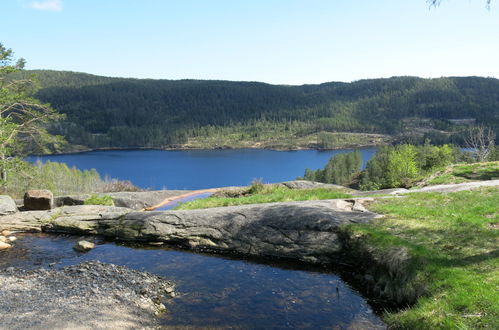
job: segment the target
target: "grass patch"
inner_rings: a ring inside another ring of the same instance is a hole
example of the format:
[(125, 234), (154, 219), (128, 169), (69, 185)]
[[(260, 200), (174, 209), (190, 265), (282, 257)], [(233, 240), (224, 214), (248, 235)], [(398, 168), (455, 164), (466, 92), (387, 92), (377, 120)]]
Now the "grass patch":
[(92, 194), (91, 197), (90, 197), (84, 201), (84, 204), (87, 205), (99, 205), (114, 206), (114, 203), (112, 197), (108, 195), (105, 195), (99, 196), (95, 194)]
[(176, 209), (195, 209), (219, 207), (238, 205), (294, 201), (331, 199), (342, 198), (348, 198), (353, 197), (340, 189), (327, 189), (323, 188), (299, 190), (286, 188), (288, 187), (273, 185), (264, 185), (260, 183), (254, 183), (239, 197), (212, 197), (196, 200), (179, 205)]
[(415, 305), (405, 310), (386, 314), (385, 319), (390, 327), (408, 329), (474, 329), (478, 328), (499, 329), (499, 229), (499, 188), (486, 188), (476, 191), (465, 191), (446, 194), (432, 193), (413, 193), (404, 198), (380, 199), (370, 206), (371, 210), (387, 216), (368, 224), (351, 225), (347, 228), (357, 237), (361, 237), (372, 247), (380, 251), (402, 247), (406, 249), (413, 260), (411, 281), (416, 285), (424, 286), (424, 296), (418, 299)]
[(459, 164), (451, 166), (445, 170), (438, 173), (426, 183), (427, 185), (446, 184), (459, 183), (475, 181), (490, 180), (499, 179), (499, 161), (493, 161), (495, 162), (490, 162), (467, 164)]

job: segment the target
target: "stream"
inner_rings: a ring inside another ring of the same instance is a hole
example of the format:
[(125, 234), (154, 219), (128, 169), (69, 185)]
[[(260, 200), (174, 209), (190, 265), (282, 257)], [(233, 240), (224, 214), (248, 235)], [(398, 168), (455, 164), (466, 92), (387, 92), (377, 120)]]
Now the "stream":
[[(110, 242), (98, 237), (42, 234), (18, 234), (18, 240), (10, 250), (0, 252), (0, 267), (20, 267), (27, 269), (38, 267), (61, 267), (89, 260), (94, 260), (126, 266), (134, 269), (143, 270), (166, 277), (177, 284), (178, 297), (165, 300), (168, 312), (161, 318), (161, 324), (166, 327), (198, 327), (270, 329), (293, 328), (382, 329), (387, 328), (362, 296), (343, 282), (332, 269), (298, 266), (282, 262), (274, 263), (235, 259), (227, 257), (201, 254), (168, 248)], [(93, 241), (97, 244), (96, 248), (86, 253), (75, 252), (72, 247), (77, 241), (82, 239)]]

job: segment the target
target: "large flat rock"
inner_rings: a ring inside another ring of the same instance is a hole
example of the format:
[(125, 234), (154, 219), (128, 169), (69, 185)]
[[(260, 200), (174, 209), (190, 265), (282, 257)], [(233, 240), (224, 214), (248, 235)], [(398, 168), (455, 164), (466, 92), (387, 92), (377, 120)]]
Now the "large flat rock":
[(62, 208), (59, 215), (42, 226), (46, 231), (86, 234), (98, 234), (123, 240), (164, 242), (198, 250), (215, 250), (254, 256), (271, 256), (291, 258), (311, 262), (328, 262), (332, 254), (341, 248), (336, 232), (337, 227), (349, 223), (368, 222), (377, 215), (357, 206), (354, 201), (336, 200), (259, 204), (195, 210), (139, 212), (123, 208), (102, 207), (96, 214), (96, 209), (82, 209), (82, 205)]

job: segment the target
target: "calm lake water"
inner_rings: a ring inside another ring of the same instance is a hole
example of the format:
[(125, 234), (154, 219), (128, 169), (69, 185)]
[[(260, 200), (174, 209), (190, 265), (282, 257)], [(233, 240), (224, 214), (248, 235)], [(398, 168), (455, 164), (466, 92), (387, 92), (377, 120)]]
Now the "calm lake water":
[[(48, 267), (52, 263), (57, 263), (55, 267), (60, 267), (88, 260), (98, 260), (147, 271), (164, 276), (177, 284), (178, 297), (164, 301), (169, 313), (160, 321), (164, 326), (177, 328), (280, 329), (290, 328), (325, 329), (386, 329), (385, 325), (373, 312), (371, 308), (361, 296), (342, 281), (331, 269), (306, 267), (306, 269), (281, 263), (273, 264), (191, 253), (179, 250), (163, 248), (150, 248), (142, 246), (128, 246), (103, 240), (93, 236), (85, 237), (62, 235), (34, 234), (20, 235), (14, 247), (6, 251), (0, 251), (0, 268), (13, 266), (27, 269), (37, 267)], [(81, 238), (97, 242), (96, 248), (87, 253), (76, 253), (71, 247)]]
[[(109, 177), (132, 181), (136, 185), (143, 188), (160, 189), (186, 189), (191, 190), (227, 186), (239, 186), (248, 185), (253, 179), (262, 179), (266, 184), (291, 180), (303, 175), (305, 168), (315, 169), (322, 168), (333, 155), (340, 153), (352, 151), (351, 149), (324, 151), (311, 150), (289, 151), (279, 151), (255, 149), (230, 149), (228, 150), (198, 150), (176, 151), (148, 150), (127, 150), (97, 151), (66, 155), (34, 156), (28, 157), (28, 161), (45, 160), (62, 162), (80, 169), (90, 169), (94, 168), (103, 176), (108, 175)], [(360, 149), (363, 157), (363, 166), (375, 154), (376, 148)]]

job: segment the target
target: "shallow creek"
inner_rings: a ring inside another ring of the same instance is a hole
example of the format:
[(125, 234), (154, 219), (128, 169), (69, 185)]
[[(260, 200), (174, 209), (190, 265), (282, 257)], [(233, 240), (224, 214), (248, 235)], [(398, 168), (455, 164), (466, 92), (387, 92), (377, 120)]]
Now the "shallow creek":
[[(38, 267), (60, 267), (88, 260), (94, 260), (126, 266), (164, 276), (177, 283), (177, 297), (165, 301), (168, 311), (160, 322), (165, 326), (185, 327), (262, 328), (268, 329), (285, 328), (385, 329), (384, 324), (374, 313), (366, 301), (361, 295), (347, 286), (339, 277), (330, 270), (306, 266), (299, 268), (282, 262), (270, 264), (211, 255), (197, 254), (168, 248), (131, 245), (106, 241), (97, 237), (39, 234), (18, 234), (18, 240), (12, 249), (0, 252), (0, 267), (21, 267), (26, 269)], [(77, 253), (71, 248), (81, 238), (97, 242), (96, 248), (87, 253)]]

